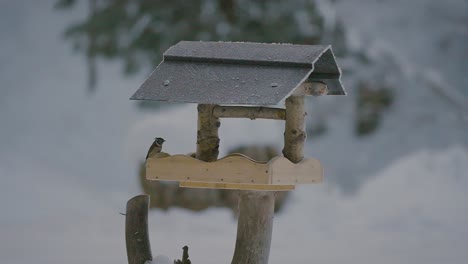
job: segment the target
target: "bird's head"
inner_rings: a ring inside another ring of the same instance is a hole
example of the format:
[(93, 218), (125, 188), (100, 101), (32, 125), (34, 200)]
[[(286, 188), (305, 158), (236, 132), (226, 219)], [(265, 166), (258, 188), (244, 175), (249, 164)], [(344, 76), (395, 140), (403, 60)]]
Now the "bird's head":
[(159, 137), (155, 138), (155, 142), (159, 145), (162, 146), (162, 144), (166, 141), (162, 138)]

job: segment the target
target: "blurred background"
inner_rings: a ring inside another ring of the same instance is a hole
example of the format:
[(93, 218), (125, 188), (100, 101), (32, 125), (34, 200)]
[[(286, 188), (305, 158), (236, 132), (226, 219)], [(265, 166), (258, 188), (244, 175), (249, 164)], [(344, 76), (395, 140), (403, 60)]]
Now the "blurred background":
[[(134, 0), (40, 0), (0, 1), (0, 259), (2, 263), (126, 263), (124, 216), (126, 201), (138, 193), (152, 194), (152, 208), (149, 218), (153, 254), (180, 259), (182, 246), (188, 245), (192, 263), (229, 263), (232, 257), (236, 235), (236, 192), (179, 189), (176, 185), (148, 183), (141, 176), (141, 167), (148, 148), (155, 136), (166, 138), (165, 151), (172, 153), (194, 152), (196, 145), (196, 105), (169, 104), (128, 101), (131, 95), (160, 62), (162, 53), (180, 40), (276, 42), (302, 44), (331, 44), (338, 59), (348, 96), (326, 96), (308, 99), (306, 155), (321, 160), (325, 168), (325, 184), (298, 186), (295, 191), (279, 196), (269, 263), (465, 263), (467, 258), (468, 226), (468, 0), (415, 0), (411, 1), (369, 0), (354, 1), (336, 0), (196, 0), (192, 1)], [(223, 120), (220, 130), (221, 156), (233, 151), (249, 152), (263, 159), (281, 152), (284, 126), (279, 121)]]

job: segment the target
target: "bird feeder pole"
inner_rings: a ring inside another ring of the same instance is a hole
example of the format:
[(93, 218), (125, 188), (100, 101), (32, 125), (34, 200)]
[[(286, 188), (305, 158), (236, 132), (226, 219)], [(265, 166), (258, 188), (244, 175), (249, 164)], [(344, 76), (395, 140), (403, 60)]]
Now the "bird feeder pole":
[(239, 191), (239, 213), (236, 242), (234, 254), (231, 264), (267, 264), (268, 262), (271, 244), (273, 225), (275, 198), (275, 192), (267, 191)]
[[(234, 256), (231, 264), (267, 264), (271, 245), (274, 213), (274, 205), (275, 201), (274, 192), (262, 191), (240, 191), (238, 228)], [(286, 107), (284, 141), (283, 155), (295, 164), (303, 159), (303, 147), (306, 136), (304, 129), (304, 119), (305, 115), (304, 106), (304, 95), (291, 95), (286, 100)]]

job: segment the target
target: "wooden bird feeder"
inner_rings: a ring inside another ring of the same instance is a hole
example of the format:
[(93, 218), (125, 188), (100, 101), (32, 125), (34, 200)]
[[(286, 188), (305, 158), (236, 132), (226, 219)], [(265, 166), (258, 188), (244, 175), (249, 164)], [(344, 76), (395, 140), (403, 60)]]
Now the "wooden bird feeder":
[[(296, 184), (322, 182), (324, 170), (317, 159), (303, 157), (303, 146), (306, 136), (304, 129), (304, 96), (333, 95), (345, 95), (340, 79), (340, 71), (330, 46), (220, 42), (202, 42), (182, 41), (165, 52), (161, 63), (130, 99), (135, 100), (148, 100), (168, 102), (198, 103), (198, 120), (197, 149), (195, 157), (162, 153), (146, 161), (146, 179), (151, 180), (178, 181), (182, 187), (252, 190), (292, 190)], [(218, 160), (220, 118), (276, 119), (285, 121), (284, 145), (283, 156), (274, 158), (268, 162), (259, 162), (240, 154), (229, 155)], [(267, 107), (279, 103), (285, 99), (285, 108)]]
[[(274, 207), (274, 191), (292, 190), (297, 184), (322, 182), (324, 170), (317, 159), (303, 157), (303, 146), (306, 139), (304, 101), (304, 96), (335, 95), (345, 95), (340, 79), (340, 72), (330, 46), (218, 42), (194, 42), (182, 41), (166, 51), (162, 62), (130, 99), (137, 100), (150, 100), (167, 102), (198, 103), (198, 115), (197, 146), (195, 156), (160, 153), (146, 160), (146, 178), (150, 180), (178, 181), (181, 187), (245, 190), (239, 193), (239, 213), (236, 243), (232, 264), (267, 264), (271, 243)], [(218, 159), (220, 118), (272, 119), (285, 121), (283, 156), (275, 157), (267, 162), (260, 162), (240, 154), (234, 154)], [(127, 208), (126, 235), (129, 263), (140, 263), (151, 258), (147, 229), (148, 197), (138, 196), (129, 201)], [(285, 100), (285, 108), (270, 107)]]

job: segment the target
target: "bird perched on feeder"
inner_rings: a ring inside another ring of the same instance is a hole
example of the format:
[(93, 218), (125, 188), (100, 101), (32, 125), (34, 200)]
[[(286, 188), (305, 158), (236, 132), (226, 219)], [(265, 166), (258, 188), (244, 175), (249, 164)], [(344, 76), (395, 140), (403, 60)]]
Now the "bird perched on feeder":
[(162, 146), (165, 141), (163, 138), (157, 137), (152, 144), (149, 149), (147, 154), (146, 159), (148, 159), (148, 157), (153, 156), (156, 154), (161, 152), (162, 148)]

